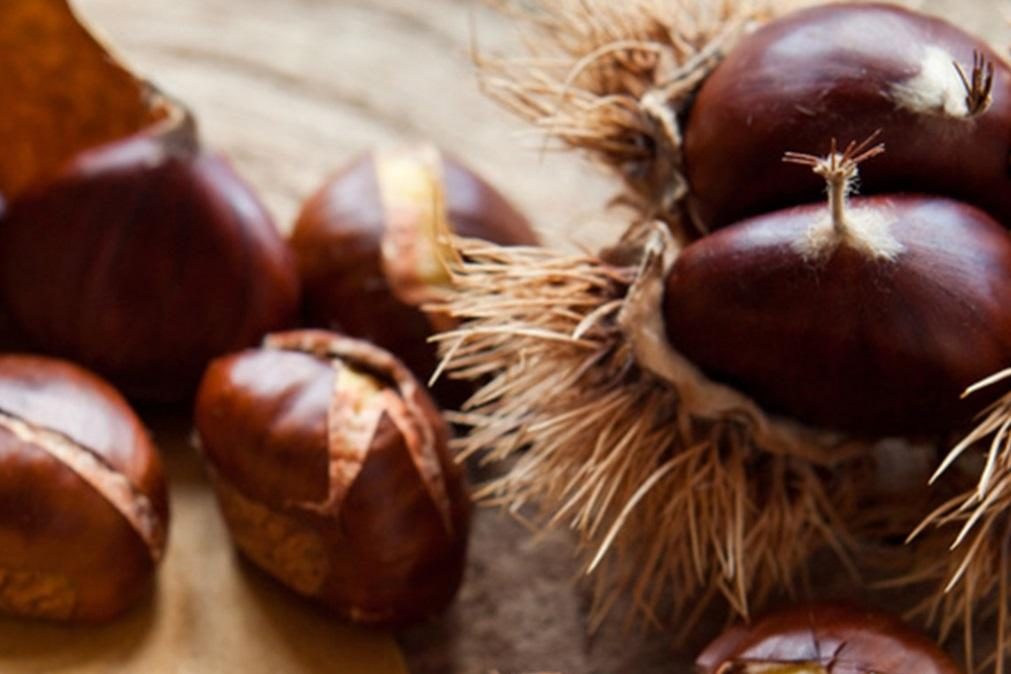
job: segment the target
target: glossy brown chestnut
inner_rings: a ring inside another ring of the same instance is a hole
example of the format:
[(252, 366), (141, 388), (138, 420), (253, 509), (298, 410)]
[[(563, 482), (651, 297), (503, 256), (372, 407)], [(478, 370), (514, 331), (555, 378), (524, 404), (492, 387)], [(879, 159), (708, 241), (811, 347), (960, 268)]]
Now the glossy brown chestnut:
[(164, 553), (168, 523), (168, 507), (166, 487), (159, 456), (136, 415), (111, 386), (84, 370), (66, 362), (34, 356), (0, 355), (0, 610), (20, 616), (69, 621), (98, 621), (112, 618), (133, 604), (149, 586), (154, 569)]
[(195, 148), (187, 131), (175, 129), (141, 134), (81, 153), (56, 176), (30, 188), (13, 201), (0, 226), (0, 295), (15, 325), (42, 351), (68, 357), (108, 376), (132, 396), (170, 401), (192, 393), (209, 359), (255, 343), (267, 331), (291, 325), (297, 313), (298, 287), (293, 261), (273, 223), (254, 194), (223, 160)]
[(9, 0), (0, 4), (0, 71), (6, 72), (4, 105), (0, 113), (0, 193), (8, 206), (0, 221), (0, 302), (32, 350), (68, 357), (110, 378), (132, 396), (169, 401), (192, 394), (209, 359), (256, 343), (268, 331), (291, 326), (297, 314), (297, 277), (293, 258), (257, 197), (221, 158), (202, 150), (189, 112), (119, 65), (78, 21), (65, 1)]
[[(356, 159), (331, 178), (304, 206), (291, 238), (303, 286), (306, 319), (310, 325), (328, 328), (373, 342), (397, 355), (421, 380), (427, 380), (436, 366), (435, 348), (426, 341), (437, 328), (446, 327), (445, 321), (421, 311), (420, 306), (433, 299), (432, 288), (448, 283), (448, 277), (438, 257), (440, 229), (446, 225), (460, 235), (507, 245), (531, 245), (538, 240), (524, 217), (490, 185), (462, 164), (431, 146), (420, 145), (373, 152)], [(435, 392), (445, 403), (456, 405), (466, 396), (459, 385), (442, 381)]]
[(892, 258), (846, 240), (818, 253), (810, 247), (831, 225), (826, 207), (821, 204), (772, 213), (725, 228), (686, 247), (668, 278), (664, 310), (669, 339), (675, 348), (712, 376), (751, 395), (768, 410), (821, 427), (878, 435), (911, 435), (949, 431), (967, 422), (985, 401), (960, 401), (964, 388), (1011, 365), (1011, 236), (981, 210), (958, 202), (923, 195), (856, 198), (848, 207), (849, 217), (872, 229), (865, 244), (889, 247)]
[[(702, 86), (684, 126), (684, 158), (693, 213), (704, 230), (712, 230), (752, 216), (817, 200), (824, 186), (811, 176), (799, 175), (779, 161), (786, 151), (822, 152), (829, 139), (861, 140), (880, 128), (889, 153), (866, 168), (861, 181), (862, 193), (916, 192), (948, 196), (981, 207), (1005, 225), (1011, 225), (1011, 72), (1004, 60), (979, 39), (942, 20), (891, 5), (834, 3), (790, 14), (742, 39)], [(980, 61), (977, 100), (970, 103), (956, 63), (971, 83), (975, 52), (994, 67), (990, 104), (984, 96), (987, 66)]]
[(697, 659), (699, 674), (758, 674), (778, 672), (796, 674), (959, 674), (959, 669), (949, 657), (928, 639), (887, 614), (837, 604), (817, 604), (792, 608), (769, 615), (751, 625), (732, 628), (708, 647)]
[(215, 360), (206, 373), (197, 399), (196, 424), (224, 515), (238, 548), (255, 564), (297, 592), (311, 598), (352, 621), (373, 624), (401, 624), (420, 619), (448, 605), (462, 579), (471, 508), (461, 474), (448, 453), (448, 430), (424, 389), (393, 356), (367, 343), (319, 331), (304, 331), (268, 336), (264, 347)]

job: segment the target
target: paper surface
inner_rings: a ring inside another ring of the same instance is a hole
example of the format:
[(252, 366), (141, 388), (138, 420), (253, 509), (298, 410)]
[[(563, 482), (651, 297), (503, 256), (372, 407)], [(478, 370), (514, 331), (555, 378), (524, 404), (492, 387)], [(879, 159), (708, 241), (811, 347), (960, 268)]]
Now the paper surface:
[(152, 595), (116, 622), (97, 627), (70, 627), (0, 618), (0, 671), (4, 674), (106, 674), (110, 672), (129, 674), (317, 674), (406, 674), (401, 657), (390, 635), (353, 628), (314, 608), (241, 560), (234, 553), (196, 451), (187, 442), (188, 422), (158, 420), (154, 435), (164, 457), (171, 484), (172, 520), (167, 554)]

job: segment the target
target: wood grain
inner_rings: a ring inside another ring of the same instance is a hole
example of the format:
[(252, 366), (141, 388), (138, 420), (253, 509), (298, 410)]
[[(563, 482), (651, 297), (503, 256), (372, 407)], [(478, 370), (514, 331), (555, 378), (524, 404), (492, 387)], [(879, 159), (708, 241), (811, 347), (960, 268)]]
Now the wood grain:
[[(260, 191), (283, 228), (289, 227), (301, 201), (340, 163), (372, 146), (425, 137), (453, 151), (497, 184), (531, 215), (549, 241), (559, 245), (599, 245), (619, 231), (622, 223), (603, 208), (616, 186), (576, 156), (548, 154), (512, 119), (481, 97), (469, 56), (474, 35), (481, 48), (496, 49), (513, 43), (515, 36), (505, 21), (467, 0), (77, 0), (78, 7), (136, 67), (195, 108), (206, 140), (232, 157), (239, 169)], [(495, 668), (503, 674), (547, 670), (575, 674), (690, 673), (689, 658), (674, 655), (666, 635), (613, 625), (592, 640), (585, 631), (586, 594), (572, 582), (575, 566), (568, 537), (558, 532), (534, 543), (521, 526), (497, 513), (484, 511), (478, 519), (468, 580), (458, 605), (444, 619), (401, 635), (411, 669), (417, 674), (484, 674)], [(1009, 42), (1005, 19), (997, 0), (932, 0), (923, 4), (1000, 43)]]
[(472, 33), (488, 49), (504, 43), (511, 32), (500, 19), (468, 2), (448, 0), (186, 0), (167, 3), (148, 0), (80, 0), (76, 5), (123, 53), (128, 62), (194, 107), (208, 143), (226, 152), (259, 190), (284, 228), (289, 227), (301, 202), (331, 171), (354, 155), (375, 146), (426, 138), (456, 153), (506, 191), (547, 230), (569, 232), (596, 213), (613, 188), (607, 180), (572, 156), (541, 156), (533, 139), (519, 137), (517, 124), (498, 110), (480, 94), (470, 57)]

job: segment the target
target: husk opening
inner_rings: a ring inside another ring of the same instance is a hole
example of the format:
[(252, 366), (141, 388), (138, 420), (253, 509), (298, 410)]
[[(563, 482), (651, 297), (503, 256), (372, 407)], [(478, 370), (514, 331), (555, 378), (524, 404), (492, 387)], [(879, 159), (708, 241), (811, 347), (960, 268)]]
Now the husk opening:
[(437, 309), (453, 315), (461, 327), (437, 337), (449, 377), (487, 382), (453, 420), (471, 431), (457, 445), (461, 459), (479, 456), (482, 462), (510, 464), (509, 470), (477, 492), (480, 499), (522, 516), (530, 506), (539, 513), (538, 526), (565, 526), (574, 531), (585, 554), (584, 573), (594, 576), (595, 598), (590, 625), (595, 628), (622, 596), (630, 597), (636, 614), (659, 625), (676, 619), (687, 629), (713, 599), (723, 597), (735, 613), (747, 617), (775, 593), (805, 594), (807, 560), (818, 551), (830, 550), (855, 577), (854, 557), (862, 541), (909, 529), (907, 516), (892, 518), (887, 510), (868, 518), (861, 508), (871, 501), (875, 464), (871, 447), (769, 417), (743, 395), (708, 380), (667, 346), (661, 317), (662, 282), (677, 253), (664, 227), (660, 224), (626, 240), (626, 245), (603, 256), (559, 254), (542, 248), (506, 248), (471, 240), (453, 240), (460, 257), (453, 267), (455, 289)]

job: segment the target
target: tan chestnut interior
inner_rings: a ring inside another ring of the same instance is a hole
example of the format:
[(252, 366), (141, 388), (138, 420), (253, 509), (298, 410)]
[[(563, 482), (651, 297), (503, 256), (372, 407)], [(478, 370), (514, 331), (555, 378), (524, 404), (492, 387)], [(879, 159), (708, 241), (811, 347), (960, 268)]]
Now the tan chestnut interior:
[(138, 79), (115, 60), (95, 37), (81, 24), (66, 0), (3, 0), (0, 4), (0, 72), (4, 73), (4, 105), (0, 113), (0, 195), (9, 202), (33, 183), (56, 171), (67, 160), (83, 150), (131, 135), (173, 115), (172, 106), (146, 83)]

